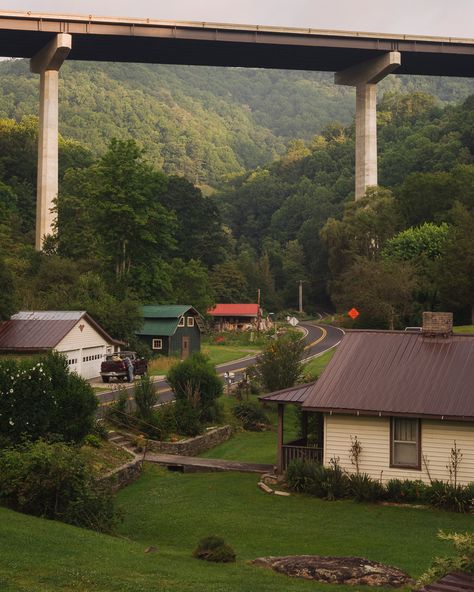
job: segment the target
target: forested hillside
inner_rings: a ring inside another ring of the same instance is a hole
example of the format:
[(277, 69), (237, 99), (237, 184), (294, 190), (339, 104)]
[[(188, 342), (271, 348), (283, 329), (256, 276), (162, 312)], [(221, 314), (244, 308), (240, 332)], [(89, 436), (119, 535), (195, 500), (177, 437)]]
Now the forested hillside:
[[(0, 63), (0, 284), (3, 288), (0, 319), (19, 308), (85, 308), (116, 337), (129, 339), (137, 324), (138, 303), (190, 303), (203, 311), (214, 302), (253, 301), (259, 287), (266, 310), (283, 311), (296, 308), (299, 281), (304, 280), (305, 310), (360, 308), (359, 325), (386, 327), (417, 323), (422, 309), (453, 309), (459, 322), (468, 322), (474, 307), (474, 95), (455, 105), (440, 101), (463, 97), (472, 83), (468, 81), (435, 81), (392, 78), (378, 106), (379, 189), (371, 189), (365, 199), (354, 202), (354, 130), (351, 117), (353, 101), (350, 91), (332, 86), (327, 75), (296, 73), (125, 65), (67, 64), (62, 72), (61, 109), (59, 223), (42, 254), (33, 251), (36, 184), (37, 119), (29, 115), (37, 110), (37, 79), (28, 74), (25, 61)], [(407, 87), (436, 89), (438, 97), (421, 92), (400, 93), (395, 89)], [(206, 198), (198, 186), (213, 184), (216, 194)]]
[[(63, 136), (81, 142), (97, 156), (104, 153), (111, 138), (136, 139), (146, 150), (149, 161), (167, 173), (184, 175), (193, 183), (217, 185), (226, 175), (243, 173), (247, 170), (267, 163), (283, 152), (288, 141), (297, 138), (309, 140), (334, 120), (346, 124), (351, 122), (354, 109), (353, 89), (334, 86), (332, 74), (229, 68), (185, 67), (136, 64), (109, 64), (66, 62), (61, 70), (60, 103), (60, 129)], [(0, 117), (19, 120), (26, 115), (36, 115), (38, 110), (38, 77), (29, 73), (27, 61), (22, 60), (0, 62)], [(474, 91), (474, 82), (468, 80), (391, 76), (380, 85), (380, 96), (387, 91), (427, 91), (443, 101), (459, 101)]]

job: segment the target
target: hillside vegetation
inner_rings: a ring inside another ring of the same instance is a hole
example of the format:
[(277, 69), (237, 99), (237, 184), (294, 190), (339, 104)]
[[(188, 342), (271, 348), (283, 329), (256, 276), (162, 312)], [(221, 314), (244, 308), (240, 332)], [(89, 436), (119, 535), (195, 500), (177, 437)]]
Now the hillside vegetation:
[[(69, 61), (62, 67), (60, 81), (60, 131), (64, 136), (81, 142), (96, 155), (103, 154), (111, 138), (134, 139), (146, 148), (147, 156), (154, 165), (167, 173), (184, 175), (193, 183), (214, 185), (226, 175), (240, 173), (270, 161), (283, 152), (286, 143), (293, 138), (311, 139), (333, 121), (350, 123), (354, 110), (353, 89), (333, 85), (333, 75), (325, 73), (133, 64), (75, 62)], [(29, 73), (27, 60), (0, 62), (0, 117), (19, 120), (26, 115), (36, 115), (38, 111), (38, 77)], [(399, 77), (391, 76), (379, 86), (380, 97), (387, 91), (403, 92), (423, 90), (436, 96), (442, 101), (459, 101), (474, 91), (474, 82), (470, 80), (420, 77)]]

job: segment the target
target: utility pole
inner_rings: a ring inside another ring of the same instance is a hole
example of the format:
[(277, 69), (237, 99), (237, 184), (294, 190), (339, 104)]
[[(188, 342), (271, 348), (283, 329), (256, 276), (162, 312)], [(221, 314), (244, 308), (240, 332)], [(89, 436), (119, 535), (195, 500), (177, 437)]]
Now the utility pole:
[(258, 288), (257, 293), (257, 302), (258, 306), (257, 317), (257, 337), (258, 337), (260, 333), (261, 311), (260, 305), (261, 297), (261, 292), (260, 288)]
[(299, 313), (303, 313), (303, 280), (299, 280)]

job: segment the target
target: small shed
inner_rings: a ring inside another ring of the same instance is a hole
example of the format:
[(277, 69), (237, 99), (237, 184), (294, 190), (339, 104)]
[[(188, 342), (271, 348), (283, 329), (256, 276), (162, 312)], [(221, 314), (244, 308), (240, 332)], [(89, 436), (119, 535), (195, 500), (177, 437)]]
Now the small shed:
[(106, 355), (119, 350), (123, 343), (114, 339), (85, 311), (22, 311), (12, 316), (10, 320), (0, 323), (0, 353), (21, 356), (56, 351), (63, 354), (67, 359), (70, 370), (76, 372), (85, 379), (95, 378), (100, 375), (100, 369), (101, 363)]
[(143, 324), (137, 336), (149, 346), (155, 354), (159, 354), (167, 356), (175, 355), (183, 359), (187, 358), (190, 354), (200, 351), (203, 324), (202, 317), (196, 309), (189, 305), (151, 305), (142, 307)]
[(246, 303), (234, 304), (220, 303), (208, 311), (208, 315), (212, 317), (216, 328), (220, 331), (225, 331), (248, 330), (257, 329), (257, 324), (262, 322), (262, 318), (261, 311), (258, 304), (254, 303)]

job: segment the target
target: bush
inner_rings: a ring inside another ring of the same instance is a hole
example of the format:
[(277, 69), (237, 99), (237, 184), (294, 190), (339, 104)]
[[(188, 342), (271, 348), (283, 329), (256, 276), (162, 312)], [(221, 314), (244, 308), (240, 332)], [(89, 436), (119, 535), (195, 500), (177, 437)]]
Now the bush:
[(61, 439), (66, 441), (79, 443), (92, 430), (97, 406), (97, 399), (90, 385), (75, 373), (70, 373), (64, 356), (56, 353), (52, 353), (39, 359), (18, 361), (10, 360), (0, 362), (0, 446), (14, 446), (26, 440), (35, 441), (41, 438)]
[(359, 502), (373, 502), (382, 500), (386, 495), (386, 490), (380, 482), (370, 478), (365, 472), (360, 474), (351, 474), (348, 479), (348, 495)]
[(437, 508), (448, 510), (460, 513), (469, 513), (474, 507), (474, 483), (466, 486), (455, 486), (445, 482), (434, 480), (426, 492), (426, 502)]
[(41, 517), (53, 519), (103, 532), (112, 532), (118, 520), (118, 514), (115, 508), (113, 498), (109, 487), (96, 480), (91, 469), (78, 449), (63, 443), (50, 444), (40, 440), (35, 443), (24, 445), (15, 449), (6, 449), (0, 453), (0, 503), (14, 510)]
[(386, 483), (387, 498), (392, 501), (403, 503), (425, 503), (426, 494), (428, 487), (425, 483), (419, 480), (406, 480), (402, 481), (398, 479), (392, 479)]
[(244, 429), (251, 431), (261, 431), (269, 422), (267, 417), (260, 404), (253, 401), (243, 401), (236, 404), (232, 410), (233, 415), (241, 422)]
[(177, 428), (177, 432), (180, 434), (192, 437), (199, 435), (202, 431), (202, 425), (197, 411), (187, 400), (177, 400), (174, 406), (174, 411)]
[(92, 427), (91, 434), (95, 436), (101, 440), (107, 441), (109, 438), (109, 432), (106, 425), (104, 424), (103, 420), (97, 419), (95, 419), (95, 420)]
[(291, 463), (287, 470), (286, 479), (290, 489), (310, 494), (316, 497), (332, 500), (342, 499), (348, 496), (348, 490), (349, 480), (347, 475), (341, 468), (335, 459), (330, 467), (325, 467), (318, 463), (312, 461), (296, 460)]
[(198, 544), (197, 548), (194, 550), (193, 555), (196, 558), (208, 561), (223, 563), (235, 562), (236, 556), (235, 552), (230, 546), (226, 544), (223, 538), (216, 536), (210, 536), (201, 540)]
[(146, 421), (150, 419), (153, 413), (154, 407), (159, 399), (151, 378), (147, 375), (143, 375), (135, 385), (134, 390), (134, 397), (138, 416), (142, 419)]
[(217, 399), (223, 394), (223, 384), (210, 361), (207, 357), (200, 353), (195, 353), (187, 359), (172, 366), (167, 375), (167, 380), (175, 395), (177, 401), (186, 401), (194, 409), (199, 420), (205, 422), (214, 422), (218, 417), (219, 411), (217, 403)]
[(84, 439), (84, 444), (91, 447), (95, 448), (99, 448), (103, 445), (102, 444), (99, 438), (96, 436), (92, 434), (88, 434)]
[(304, 342), (299, 335), (291, 334), (287, 334), (272, 341), (263, 351), (258, 357), (256, 365), (260, 380), (266, 389), (270, 392), (290, 387), (296, 384), (302, 375), (302, 366), (301, 361), (304, 350)]
[(474, 574), (474, 532), (458, 533), (445, 533), (441, 530), (437, 536), (442, 540), (450, 541), (453, 544), (455, 552), (454, 556), (438, 558), (435, 559), (430, 569), (421, 576), (417, 583), (417, 587), (422, 587), (452, 572), (458, 572)]

